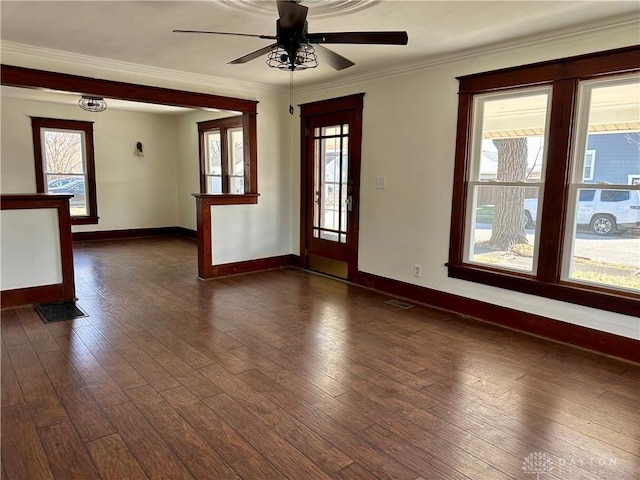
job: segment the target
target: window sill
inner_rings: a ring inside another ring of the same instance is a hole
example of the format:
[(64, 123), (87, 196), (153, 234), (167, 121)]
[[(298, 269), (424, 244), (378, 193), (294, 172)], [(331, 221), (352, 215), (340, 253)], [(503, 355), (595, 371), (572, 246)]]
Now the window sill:
[(258, 196), (261, 195), (257, 193), (239, 194), (206, 194), (195, 193), (191, 195), (208, 205), (233, 205), (256, 204), (258, 203)]
[(448, 277), (459, 279), (553, 299), (626, 315), (635, 316), (640, 309), (640, 296), (603, 287), (580, 284), (563, 281), (558, 283), (543, 282), (533, 277), (515, 273), (495, 270), (468, 264), (454, 264), (448, 263)]
[(99, 217), (95, 216), (84, 216), (80, 217), (71, 217), (71, 225), (83, 225), (98, 224), (99, 222)]

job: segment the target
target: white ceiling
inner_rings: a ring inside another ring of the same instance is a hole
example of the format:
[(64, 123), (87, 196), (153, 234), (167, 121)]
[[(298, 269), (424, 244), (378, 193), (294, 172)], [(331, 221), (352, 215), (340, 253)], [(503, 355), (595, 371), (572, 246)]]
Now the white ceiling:
[[(267, 45), (272, 41), (256, 38), (172, 33), (171, 29), (198, 29), (274, 35), (277, 13), (274, 1), (236, 0), (182, 1), (2, 1), (0, 37), (5, 41), (178, 71), (280, 87), (288, 86), (289, 74), (267, 67), (263, 57), (243, 65), (227, 65), (229, 61)], [(331, 45), (332, 49), (355, 62), (355, 66), (339, 72), (321, 64), (318, 68), (294, 73), (297, 86), (312, 85), (357, 76), (391, 71), (447, 54), (491, 46), (526, 38), (550, 36), (559, 30), (605, 19), (625, 16), (637, 20), (640, 15), (640, 1), (414, 1), (371, 0), (360, 2), (352, 0), (336, 0), (326, 15), (313, 15), (328, 1), (308, 0), (302, 3), (310, 7), (309, 32), (396, 30), (408, 30), (409, 46)]]

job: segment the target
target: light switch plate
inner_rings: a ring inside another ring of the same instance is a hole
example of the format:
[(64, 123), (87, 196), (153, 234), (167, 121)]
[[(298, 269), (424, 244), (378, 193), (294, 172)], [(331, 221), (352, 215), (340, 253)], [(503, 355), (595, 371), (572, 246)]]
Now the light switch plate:
[(376, 177), (376, 189), (382, 189), (382, 190), (386, 189), (386, 177)]

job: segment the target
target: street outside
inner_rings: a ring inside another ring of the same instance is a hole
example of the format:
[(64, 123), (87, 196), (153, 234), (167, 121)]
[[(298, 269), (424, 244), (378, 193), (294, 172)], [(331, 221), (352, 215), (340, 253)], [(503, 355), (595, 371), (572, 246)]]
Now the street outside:
[[(579, 257), (601, 263), (616, 265), (624, 265), (636, 268), (640, 271), (640, 236), (636, 231), (632, 233), (628, 232), (621, 235), (605, 236), (600, 236), (584, 231), (579, 231), (576, 236), (574, 248), (574, 256)], [(474, 243), (479, 243), (488, 241), (491, 236), (491, 224), (476, 223)], [(534, 239), (533, 230), (529, 229), (526, 232), (529, 244), (533, 245)]]

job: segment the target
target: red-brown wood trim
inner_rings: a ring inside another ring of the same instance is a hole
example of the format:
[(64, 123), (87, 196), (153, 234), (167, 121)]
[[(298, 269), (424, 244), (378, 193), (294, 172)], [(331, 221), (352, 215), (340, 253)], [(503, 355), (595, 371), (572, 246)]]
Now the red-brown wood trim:
[(277, 256), (231, 263), (215, 265), (213, 267), (213, 276), (217, 277), (249, 273), (267, 270), (283, 268), (293, 265), (294, 259), (292, 255), (283, 255), (281, 256)]
[[(39, 295), (53, 295), (58, 297), (36, 301), (75, 301), (75, 285), (73, 261), (73, 251), (71, 229), (71, 220), (69, 210), (69, 200), (72, 195), (28, 194), (6, 194), (0, 196), (0, 206), (1, 210), (24, 209), (40, 209), (53, 208), (57, 209), (58, 219), (62, 277), (61, 288), (59, 292), (53, 288), (39, 290), (40, 287), (31, 287), (17, 290), (28, 290), (22, 293), (18, 292), (9, 294), (9, 298), (24, 300), (26, 294), (34, 293), (34, 298)], [(3, 291), (3, 302), (6, 293)]]
[(112, 240), (164, 236), (180, 236), (195, 239), (197, 238), (197, 232), (193, 230), (182, 227), (173, 226), (171, 227), (164, 227), (144, 228), (100, 231), (88, 232), (74, 232), (72, 235), (74, 242)]
[(257, 204), (259, 194), (245, 194), (241, 195), (233, 194), (200, 194), (194, 193), (193, 195), (196, 199), (197, 229), (198, 255), (198, 277), (202, 279), (212, 278), (214, 276), (212, 258), (211, 205), (218, 205)]
[(539, 281), (560, 283), (561, 276), (565, 225), (567, 211), (567, 200), (571, 175), (571, 166), (567, 159), (571, 158), (572, 140), (570, 133), (573, 129), (572, 121), (574, 117), (577, 98), (578, 81), (574, 79), (563, 79), (553, 83), (551, 112), (547, 134), (548, 138), (544, 192), (542, 204), (542, 212), (539, 239), (545, 239), (539, 245), (537, 275)]
[(450, 229), (450, 241), (449, 262), (456, 264), (462, 262), (464, 255), (464, 242), (466, 226), (466, 194), (468, 186), (468, 174), (469, 166), (466, 160), (469, 156), (472, 104), (472, 97), (468, 94), (459, 94), (458, 121), (456, 143), (456, 153), (454, 169), (454, 178), (452, 198), (452, 217)]
[[(245, 192), (254, 194), (258, 194), (258, 184), (257, 131), (257, 114), (245, 114), (243, 117), (243, 136), (244, 144), (243, 149), (245, 165)], [(247, 169), (247, 162), (249, 165)]]
[(45, 193), (45, 189), (44, 160), (42, 156), (41, 133), (41, 128), (46, 128), (76, 130), (83, 131), (85, 139), (86, 170), (87, 186), (86, 184), (88, 215), (70, 217), (73, 225), (98, 224), (96, 184), (95, 173), (95, 161), (93, 131), (93, 122), (51, 118), (35, 117), (31, 117), (32, 131), (36, 177), (36, 188), (38, 193)]
[(301, 116), (305, 116), (356, 109), (363, 109), (363, 100), (365, 93), (359, 93), (352, 95), (341, 97), (317, 101), (299, 105), (301, 114)]
[(469, 316), (482, 321), (503, 326), (543, 337), (550, 340), (562, 342), (635, 362), (640, 362), (640, 341), (633, 339), (572, 324), (525, 312), (443, 292), (359, 271), (357, 283), (366, 287), (446, 310), (457, 314)]
[(260, 194), (256, 193), (248, 193), (244, 194), (191, 194), (195, 197), (200, 199), (209, 206), (214, 205), (231, 205), (254, 204), (258, 204), (258, 198)]
[(80, 95), (92, 95), (117, 99), (191, 108), (214, 108), (224, 110), (239, 111), (245, 113), (257, 113), (257, 101), (202, 93), (184, 91), (152, 86), (105, 80), (68, 74), (33, 69), (3, 64), (0, 68), (0, 84), (11, 86), (42, 89), (50, 89), (76, 93)]
[(469, 93), (476, 93), (511, 88), (515, 85), (528, 86), (566, 79), (592, 77), (605, 74), (620, 73), (637, 70), (640, 63), (640, 44), (628, 47), (541, 62), (487, 72), (457, 77), (460, 82), (460, 92)]
[(300, 256), (298, 266), (302, 268), (308, 268), (309, 254), (308, 256), (310, 239), (313, 237), (311, 224), (313, 216), (312, 207), (309, 203), (308, 198), (309, 192), (307, 186), (307, 179), (310, 174), (309, 169), (309, 158), (313, 158), (312, 148), (309, 141), (311, 130), (309, 126), (310, 120), (310, 116), (301, 116), (300, 155), (300, 206), (299, 210), (300, 220), (300, 234), (299, 238), (300, 246)]
[(361, 157), (362, 139), (363, 110), (362, 106), (363, 95), (357, 95), (360, 107), (355, 107), (351, 113), (352, 121), (349, 133), (350, 140), (349, 144), (350, 154), (350, 163), (349, 168), (359, 173), (352, 176), (353, 184), (352, 211), (348, 214), (350, 223), (348, 230), (349, 260), (348, 265), (348, 279), (352, 281), (356, 279), (358, 274), (359, 228), (360, 196)]
[(213, 278), (212, 255), (211, 219), (210, 204), (205, 196), (193, 194), (196, 199), (197, 235), (198, 271), (198, 277), (201, 279)]
[(0, 295), (0, 308), (6, 308), (24, 305), (59, 301), (64, 298), (64, 283), (30, 287), (2, 291)]

